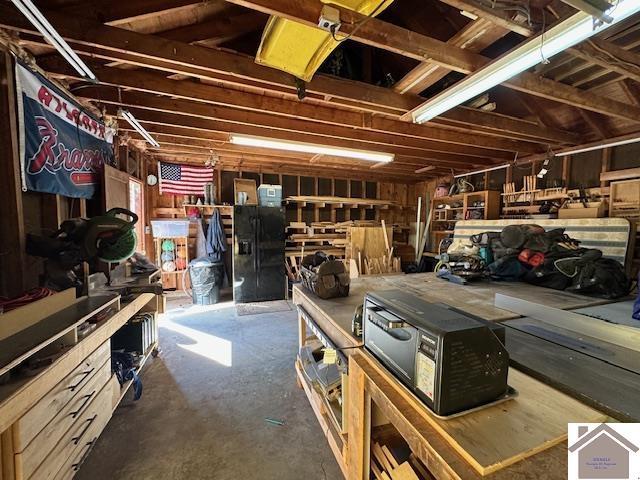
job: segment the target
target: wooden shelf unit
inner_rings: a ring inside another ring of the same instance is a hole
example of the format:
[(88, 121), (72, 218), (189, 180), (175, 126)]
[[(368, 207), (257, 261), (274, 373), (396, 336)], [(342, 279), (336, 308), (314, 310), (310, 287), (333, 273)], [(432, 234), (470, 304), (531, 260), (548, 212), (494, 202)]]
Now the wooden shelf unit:
[[(159, 238), (154, 238), (156, 255), (156, 265), (160, 268), (163, 275), (182, 274), (186, 271), (189, 263), (189, 250), (188, 237), (161, 237)], [(173, 271), (165, 270), (162, 268), (165, 261), (162, 260), (162, 254), (167, 253), (161, 248), (164, 241), (170, 241), (174, 243), (174, 247), (172, 251), (173, 255), (173, 262), (176, 263), (179, 258), (183, 259), (185, 263), (185, 268), (177, 268)]]
[[(456, 195), (432, 198), (431, 203), (431, 209), (433, 216), (431, 221), (430, 232), (431, 238), (429, 243), (436, 251), (437, 250), (441, 240), (452, 233), (456, 222), (460, 220), (477, 219), (484, 219), (486, 220), (499, 218), (500, 212), (500, 192), (491, 190), (485, 190), (481, 191), (471, 192)], [(442, 205), (448, 206), (451, 208), (436, 208)], [(480, 202), (484, 202), (484, 206), (479, 205)], [(479, 215), (470, 212), (480, 212)]]

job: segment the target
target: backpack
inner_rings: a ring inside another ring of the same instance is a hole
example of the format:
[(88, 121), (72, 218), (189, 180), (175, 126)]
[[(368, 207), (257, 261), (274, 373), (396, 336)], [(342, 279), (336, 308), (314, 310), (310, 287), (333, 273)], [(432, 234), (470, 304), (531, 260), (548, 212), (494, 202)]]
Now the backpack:
[(612, 259), (602, 257), (597, 259), (583, 262), (580, 266), (579, 270), (573, 280), (572, 285), (567, 288), (567, 291), (610, 299), (620, 298), (627, 295), (630, 291), (631, 283), (620, 263)]

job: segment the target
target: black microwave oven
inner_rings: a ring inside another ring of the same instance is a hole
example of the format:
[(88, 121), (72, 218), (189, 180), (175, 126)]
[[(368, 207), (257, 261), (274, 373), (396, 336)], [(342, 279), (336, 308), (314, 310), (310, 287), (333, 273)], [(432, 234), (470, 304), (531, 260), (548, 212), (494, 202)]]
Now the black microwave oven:
[(430, 303), (399, 289), (366, 293), (363, 311), (364, 347), (438, 415), (447, 416), (493, 402), (506, 395), (509, 358), (505, 345), (505, 327), (484, 320), (443, 304)]

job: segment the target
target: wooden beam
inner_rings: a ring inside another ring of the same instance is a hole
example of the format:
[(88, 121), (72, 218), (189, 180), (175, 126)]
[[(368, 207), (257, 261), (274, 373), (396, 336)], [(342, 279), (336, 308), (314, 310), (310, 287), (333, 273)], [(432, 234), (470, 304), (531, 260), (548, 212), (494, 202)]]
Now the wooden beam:
[(350, 128), (276, 116), (263, 113), (247, 111), (223, 107), (213, 107), (202, 103), (159, 97), (131, 92), (122, 92), (119, 96), (116, 92), (97, 89), (100, 93), (93, 95), (94, 89), (79, 90), (80, 97), (89, 101), (98, 97), (101, 103), (126, 106), (133, 106), (150, 110), (170, 113), (174, 112), (200, 118), (225, 122), (232, 124), (254, 126), (304, 134), (312, 134), (348, 140), (357, 140), (370, 145), (366, 148), (400, 147), (415, 155), (429, 154), (439, 152), (442, 158), (449, 157), (473, 161), (472, 156), (481, 159), (510, 159), (513, 155), (507, 152), (456, 145), (412, 137), (399, 137), (398, 135), (366, 130), (356, 130)]
[[(92, 19), (101, 23), (112, 25), (117, 25), (129, 22), (134, 19), (150, 18), (156, 16), (160, 13), (172, 10), (176, 11), (182, 8), (191, 6), (195, 4), (201, 3), (201, 1), (189, 0), (128, 0), (125, 2), (81, 2), (69, 5), (58, 10), (68, 16)], [(41, 10), (44, 10), (51, 7), (46, 0), (38, 0), (36, 3)]]
[(205, 45), (208, 47), (216, 46), (264, 26), (267, 18), (258, 12), (242, 11), (224, 12), (205, 21), (177, 28), (159, 33), (161, 37), (180, 42)]
[[(493, 60), (486, 57), (417, 33), (409, 31), (395, 25), (361, 15), (353, 11), (340, 8), (340, 12), (342, 24), (341, 33), (356, 41), (422, 61), (428, 60), (460, 73), (469, 74), (481, 69)], [(640, 121), (640, 108), (632, 106), (593, 94), (588, 94), (576, 88), (546, 79), (528, 72), (524, 72), (504, 82), (507, 87), (530, 94), (604, 114), (636, 122)], [(230, 2), (311, 25), (316, 25), (322, 5), (321, 0), (310, 0), (302, 4), (293, 5), (291, 0), (228, 0)]]
[(485, 18), (497, 25), (526, 37), (534, 36), (535, 31), (532, 27), (523, 22), (517, 22), (512, 19), (509, 14), (500, 10), (485, 6), (479, 4), (470, 0), (440, 0), (453, 7), (473, 14), (480, 18)]
[[(237, 157), (228, 156), (221, 158), (219, 165), (225, 170), (232, 170), (253, 171), (259, 173), (284, 173), (292, 175), (307, 175), (348, 179), (354, 179), (388, 181), (403, 183), (414, 183), (422, 180), (425, 178), (414, 174), (404, 175), (387, 172), (379, 172), (354, 168), (350, 169), (329, 167), (301, 166), (300, 162), (290, 164), (286, 163), (275, 165), (271, 163), (265, 163), (258, 158), (252, 159), (245, 155)], [(195, 158), (179, 154), (155, 154), (149, 155), (158, 160), (172, 162), (202, 164), (203, 158)]]
[[(96, 67), (94, 70), (104, 84), (129, 88), (145, 92), (219, 105), (240, 107), (244, 109), (275, 114), (298, 119), (306, 119), (334, 125), (339, 125), (391, 134), (421, 138), (425, 141), (441, 142), (495, 150), (532, 152), (540, 150), (540, 146), (530, 142), (499, 138), (469, 133), (463, 136), (456, 132), (434, 125), (416, 125), (381, 116), (367, 116), (360, 112), (342, 110), (269, 96), (252, 94), (248, 92), (233, 91), (220, 87), (184, 80), (179, 81), (164, 78), (160, 75), (139, 71), (127, 71), (125, 75), (122, 70), (108, 67)], [(47, 69), (55, 74), (73, 75), (69, 66), (61, 62), (47, 64)], [(510, 130), (520, 129), (522, 122), (492, 115), (492, 120), (501, 119)], [(562, 137), (567, 144), (572, 135), (568, 134)], [(539, 130), (541, 135), (547, 136), (547, 131)], [(106, 92), (103, 98), (110, 98)], [(278, 118), (272, 114), (275, 123)], [(101, 98), (97, 93), (93, 98)], [(77, 91), (82, 95), (84, 89)], [(111, 97), (117, 92), (111, 91)], [(481, 112), (478, 116), (486, 115)]]
[[(474, 116), (474, 123), (466, 122), (467, 126), (486, 128), (485, 133), (506, 138), (515, 139), (528, 139), (526, 133), (531, 133), (530, 141), (546, 144), (550, 141), (554, 143), (572, 143), (574, 140), (571, 133), (559, 130), (554, 132), (549, 130), (531, 131), (528, 129), (523, 136), (520, 132), (522, 126), (519, 119), (502, 115), (500, 117), (501, 128), (497, 129), (493, 128), (498, 117), (496, 114), (478, 111)], [(53, 73), (63, 74), (72, 76), (76, 75), (69, 65), (57, 57), (53, 58), (48, 58), (40, 63), (43, 68)], [(94, 69), (100, 73), (102, 82), (107, 84), (107, 80), (112, 79), (112, 84), (124, 86), (129, 86), (130, 82), (123, 84), (129, 77), (125, 79), (121, 79), (122, 73), (118, 70), (110, 76), (108, 72), (103, 74), (101, 69), (110, 67), (104, 67), (96, 66), (89, 62)], [(526, 150), (526, 146), (513, 144), (509, 145), (504, 142), (497, 142), (495, 146), (500, 149), (509, 150)], [(411, 102), (411, 105), (417, 105), (423, 100), (416, 96), (393, 94)], [(487, 146), (486, 139), (464, 136), (475, 144), (481, 146)], [(444, 117), (439, 117), (429, 124), (433, 127), (437, 125), (442, 126), (446, 125)], [(226, 92), (221, 96), (225, 98), (227, 103), (233, 99), (236, 103), (243, 98), (235, 95), (231, 98)], [(142, 85), (147, 86), (149, 82), (154, 80), (147, 76), (147, 81), (143, 81), (141, 76), (140, 81), (136, 84), (139, 89)], [(349, 105), (351, 110), (357, 105), (357, 109), (362, 109), (363, 105), (345, 101), (341, 102)], [(377, 110), (388, 115), (390, 111), (384, 107), (378, 107)], [(130, 57), (126, 56), (117, 58), (126, 62), (131, 62)], [(146, 65), (141, 59), (133, 63), (140, 66)], [(264, 98), (264, 89), (259, 92), (254, 94)], [(419, 125), (412, 128), (416, 135), (425, 135), (417, 133)], [(365, 91), (370, 87), (362, 83), (363, 87), (359, 91)], [(163, 77), (157, 76), (155, 80), (167, 80)], [(460, 141), (460, 137), (457, 133), (452, 135)], [(243, 90), (252, 90), (245, 85)], [(440, 138), (444, 141), (447, 134)], [(176, 71), (169, 67), (168, 71)], [(296, 99), (295, 104), (301, 105)], [(158, 63), (153, 65), (158, 68)], [(331, 96), (332, 103), (335, 99)], [(107, 57), (107, 59), (113, 59), (113, 57)], [(285, 97), (292, 98), (292, 95)], [(269, 111), (274, 111), (272, 107)], [(468, 128), (464, 130), (468, 133)], [(386, 124), (385, 128), (390, 127)], [(477, 131), (482, 132), (479, 128)], [(328, 97), (321, 97), (324, 99)]]
[[(165, 40), (159, 41), (157, 37), (96, 24), (90, 21), (73, 19), (47, 12), (48, 19), (62, 35), (90, 47), (106, 48), (129, 55), (134, 51), (139, 56), (153, 60), (154, 68), (158, 61), (173, 65), (176, 73), (193, 74), (218, 74), (259, 81), (269, 84), (295, 88), (292, 78), (285, 73), (256, 65), (252, 59), (227, 52)], [(366, 17), (349, 10), (341, 9), (344, 34), (351, 34), (354, 40), (423, 61), (427, 59), (456, 71), (470, 74), (492, 60), (477, 54), (449, 46), (445, 43), (373, 18), (361, 24)], [(381, 88), (362, 87), (366, 85), (321, 75), (317, 75), (307, 86), (308, 91), (372, 105), (380, 104), (397, 107), (408, 102), (395, 92)], [(565, 103), (575, 104), (583, 92), (551, 81), (541, 82), (534, 74), (524, 73), (506, 83), (509, 87)], [(318, 0), (310, 0), (292, 10), (291, 0), (233, 0), (233, 3), (252, 5), (257, 9), (271, 13), (275, 12), (285, 17), (315, 25), (323, 4)], [(591, 94), (579, 102), (581, 107), (610, 115), (635, 121), (640, 117), (640, 109)], [(37, 34), (30, 23), (9, 6), (0, 4), (0, 25), (7, 28)], [(556, 84), (558, 92), (555, 96), (553, 91)], [(355, 24), (360, 27), (353, 32)]]
[(573, 55), (583, 59), (595, 65), (602, 67), (606, 71), (614, 72), (640, 83), (640, 54), (634, 53), (605, 40), (594, 39), (571, 48), (567, 51)]
[[(200, 132), (191, 133), (186, 136), (181, 136), (169, 128), (161, 128), (152, 125), (150, 129), (154, 137), (162, 146), (158, 149), (149, 147), (146, 151), (160, 154), (164, 154), (177, 151), (200, 155), (204, 158), (210, 158), (211, 154), (227, 155), (238, 157), (244, 156), (249, 157), (254, 156), (267, 162), (280, 163), (284, 158), (295, 163), (305, 162), (340, 167), (346, 164), (344, 158), (321, 155), (315, 155), (279, 150), (243, 146), (231, 144), (226, 141), (213, 141), (199, 137)], [(400, 156), (393, 162), (382, 165), (395, 172), (402, 172), (409, 173), (414, 172), (415, 168), (424, 164)], [(122, 122), (118, 131), (136, 140), (143, 140), (139, 134)], [(361, 162), (358, 164), (366, 168), (371, 163)], [(159, 130), (168, 133), (158, 133)], [(450, 167), (441, 167), (446, 170)]]
[[(532, 122), (524, 120), (515, 120), (511, 117), (503, 116), (499, 114), (494, 114), (493, 119), (493, 124), (485, 128), (507, 131), (533, 137), (534, 134), (537, 137), (543, 136), (550, 142), (573, 144), (580, 142), (581, 138), (580, 135), (560, 130), (549, 126), (541, 127)], [(458, 123), (470, 122), (475, 123), (475, 119), (482, 117), (485, 113), (476, 109), (465, 107), (459, 107), (444, 113), (441, 118)]]
[[(133, 107), (129, 109), (135, 116), (149, 131), (153, 131), (152, 125), (179, 126), (229, 134), (233, 133), (267, 137), (280, 140), (295, 141), (300, 141), (330, 146), (357, 149), (363, 149), (362, 142), (312, 134), (304, 134), (248, 125), (231, 124), (227, 122), (197, 118), (177, 113), (158, 112)], [(446, 165), (468, 166), (477, 165), (489, 165), (493, 163), (489, 160), (480, 158), (459, 156), (435, 152), (426, 152), (418, 154), (405, 148), (389, 146), (375, 150), (421, 160), (431, 160)], [(117, 108), (109, 106), (106, 111), (113, 116), (117, 113)]]
[(622, 89), (629, 100), (631, 102), (635, 105), (640, 106), (640, 86), (634, 82), (627, 79), (623, 79), (619, 84)]
[(590, 112), (579, 109), (581, 115), (585, 121), (592, 131), (594, 131), (598, 138), (603, 139), (609, 138), (613, 135), (609, 130), (602, 117), (597, 114)]
[[(480, 18), (467, 24), (463, 29), (458, 32), (450, 39), (446, 43), (450, 45), (478, 53), (509, 33), (509, 30), (496, 25), (485, 19)], [(403, 94), (408, 92), (418, 94), (436, 83), (447, 75), (451, 71), (447, 69), (427, 61), (421, 63), (413, 69), (394, 85), (393, 89)]]
[(16, 107), (17, 103), (14, 79), (14, 66), (12, 56), (8, 53), (0, 52), (0, 115), (4, 126), (0, 130), (0, 175), (2, 179), (2, 188), (0, 188), (0, 200), (3, 210), (0, 226), (0, 238), (2, 238), (2, 254), (0, 254), (0, 296), (14, 297), (24, 292), (27, 287), (27, 283), (25, 275), (26, 269), (25, 234), (25, 218), (23, 212), (21, 181), (21, 168), (19, 159), (17, 115)]
[(424, 167), (415, 170), (414, 173), (418, 174), (420, 173), (424, 173), (435, 169), (436, 167), (432, 165)]

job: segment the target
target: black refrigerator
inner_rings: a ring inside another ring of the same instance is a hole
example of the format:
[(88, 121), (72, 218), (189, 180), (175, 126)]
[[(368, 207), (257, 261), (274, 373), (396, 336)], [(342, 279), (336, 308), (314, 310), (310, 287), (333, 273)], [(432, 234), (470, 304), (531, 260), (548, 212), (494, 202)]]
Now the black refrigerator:
[(234, 299), (235, 303), (244, 303), (285, 299), (286, 287), (285, 258), (285, 215), (284, 208), (278, 207), (244, 206), (234, 206), (234, 253), (233, 257)]

